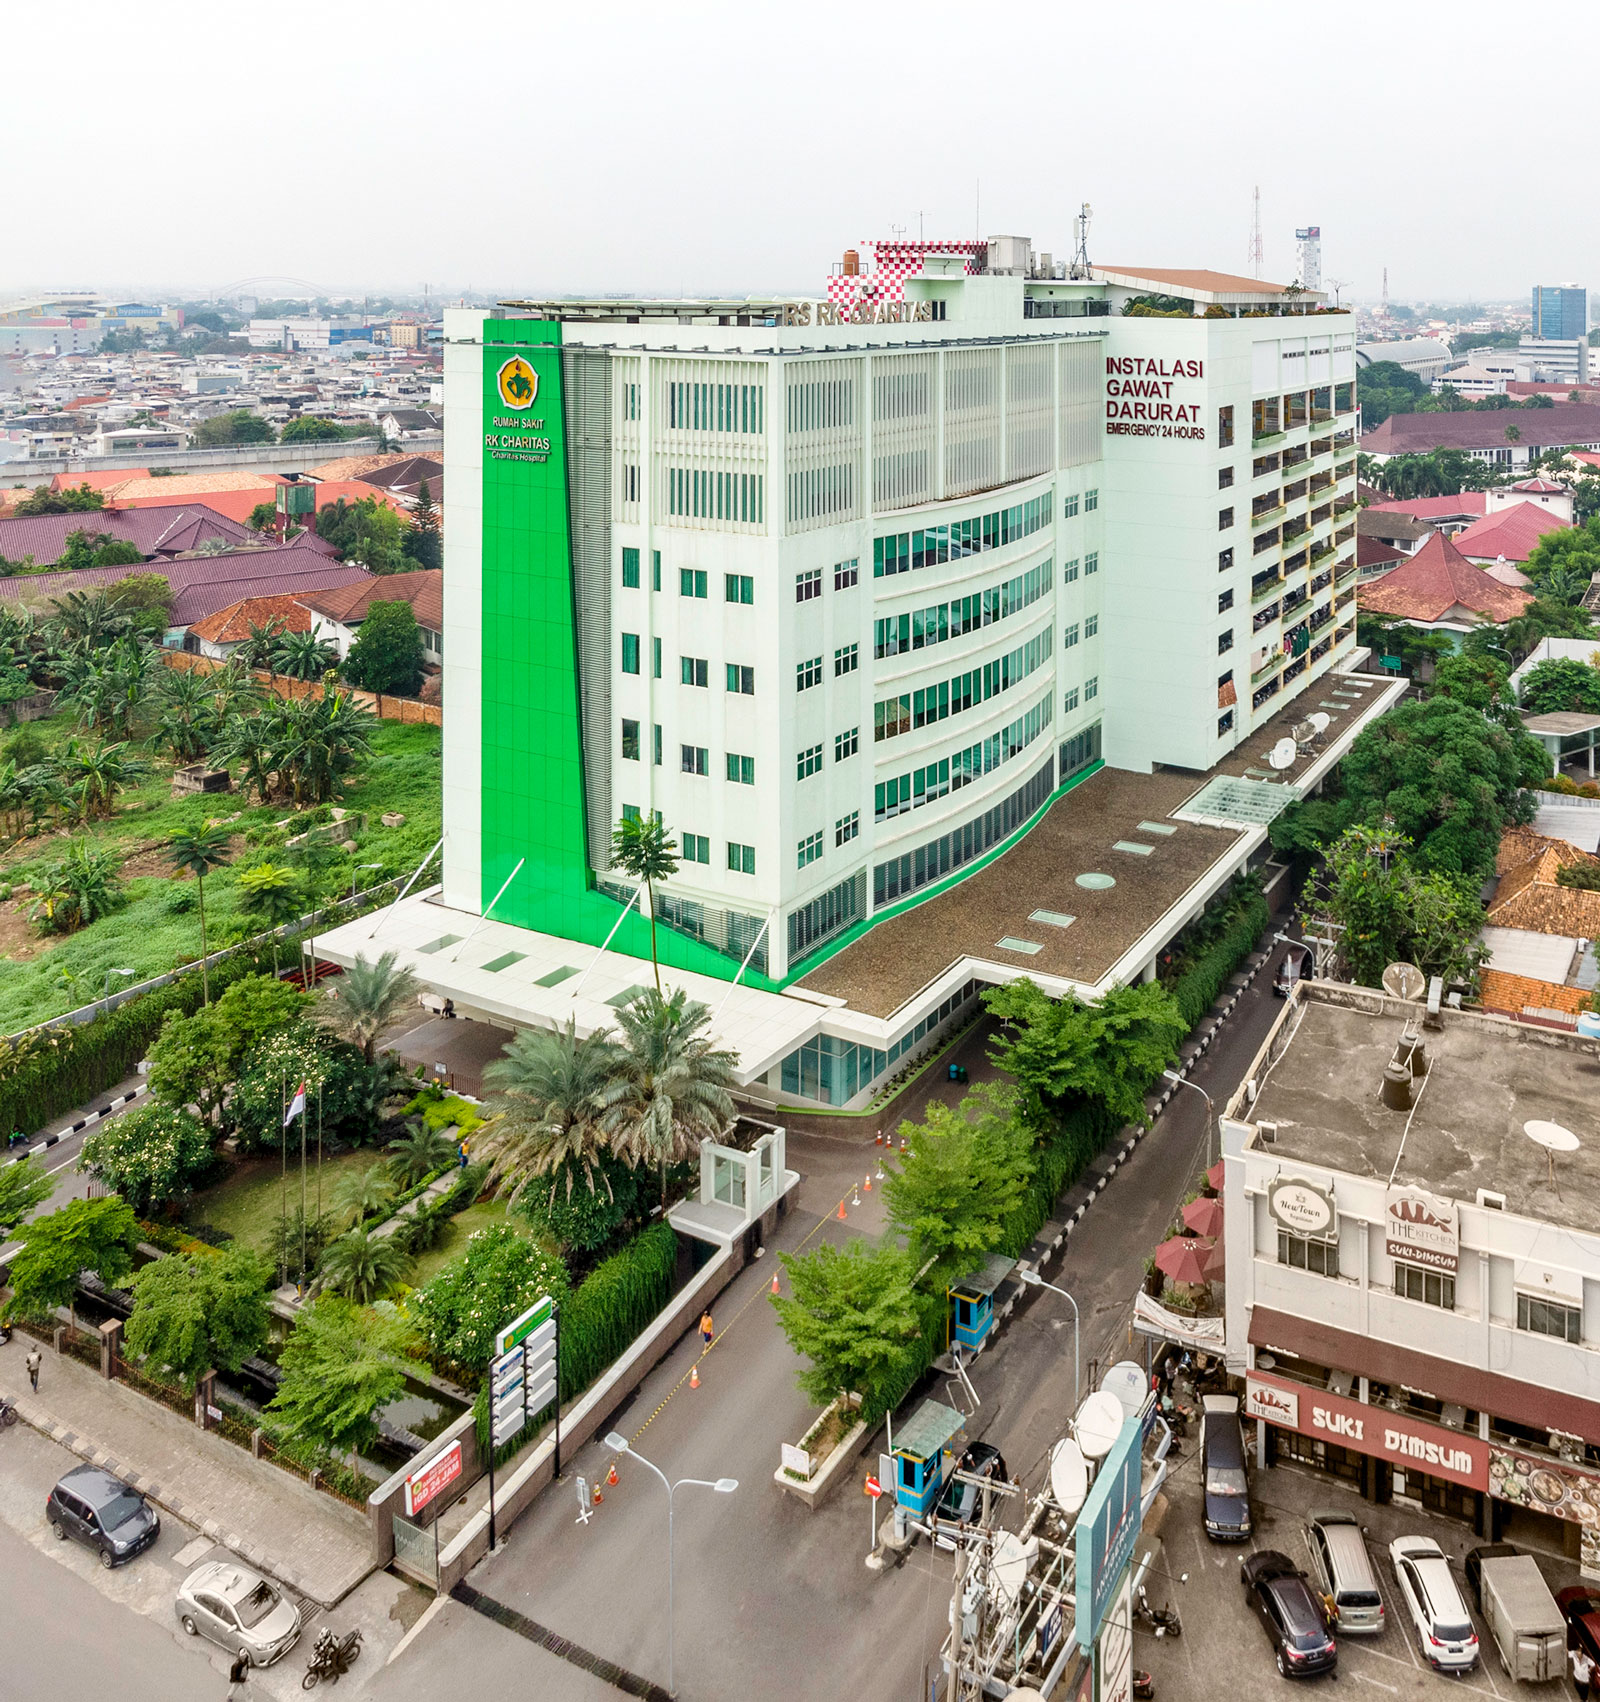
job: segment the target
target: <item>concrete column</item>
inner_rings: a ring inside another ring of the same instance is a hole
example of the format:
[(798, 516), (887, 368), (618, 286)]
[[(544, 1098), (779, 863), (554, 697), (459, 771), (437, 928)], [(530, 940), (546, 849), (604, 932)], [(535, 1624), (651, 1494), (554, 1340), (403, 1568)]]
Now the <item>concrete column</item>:
[(116, 1360), (121, 1357), (122, 1339), (124, 1325), (121, 1319), (113, 1319), (99, 1326), (101, 1354), (101, 1374), (104, 1379), (113, 1380), (116, 1375)]
[(1152, 983), (1156, 980), (1157, 972), (1156, 963), (1153, 958), (1145, 967), (1141, 973), (1141, 981), (1146, 984)]
[(202, 1374), (197, 1382), (195, 1400), (195, 1421), (198, 1427), (205, 1429), (212, 1427), (207, 1408), (215, 1404), (216, 1371), (212, 1369)]

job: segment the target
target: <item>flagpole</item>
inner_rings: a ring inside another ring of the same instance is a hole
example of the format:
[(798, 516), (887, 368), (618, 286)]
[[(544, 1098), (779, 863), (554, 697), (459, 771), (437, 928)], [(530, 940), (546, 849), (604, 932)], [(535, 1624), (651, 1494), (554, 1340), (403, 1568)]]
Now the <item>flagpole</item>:
[(319, 1226), (322, 1215), (322, 1201), (321, 1176), (323, 1155), (322, 1140), (322, 1084), (319, 1080), (317, 1105), (318, 1111), (318, 1140), (317, 1163), (318, 1206)]
[(287, 1105), (285, 1073), (280, 1076), (280, 1115), (281, 1185), (280, 1241), (281, 1245), (280, 1270), (280, 1286), (287, 1283), (287, 1234), (286, 1223), (287, 1201), (286, 1150)]
[(300, 1118), (301, 1132), (301, 1152), (300, 1157), (302, 1190), (301, 1209), (301, 1243), (300, 1292), (304, 1294), (306, 1271), (306, 1217), (307, 1195), (306, 1156), (306, 1117), (303, 1111)]

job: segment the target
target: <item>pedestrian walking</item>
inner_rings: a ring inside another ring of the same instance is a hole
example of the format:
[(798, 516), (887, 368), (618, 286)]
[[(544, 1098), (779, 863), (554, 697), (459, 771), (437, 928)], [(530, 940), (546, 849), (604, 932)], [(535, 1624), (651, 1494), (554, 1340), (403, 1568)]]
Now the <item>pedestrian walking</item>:
[(1587, 1702), (1595, 1672), (1595, 1664), (1585, 1649), (1580, 1646), (1573, 1649), (1568, 1653), (1578, 1702)]
[(231, 1665), (229, 1671), (229, 1685), (225, 1702), (249, 1702), (251, 1693), (249, 1680), (250, 1664), (242, 1658), (237, 1658)]
[(710, 1348), (714, 1335), (714, 1327), (712, 1315), (708, 1308), (702, 1315), (699, 1326), (705, 1350)]
[(40, 1372), (42, 1364), (42, 1357), (37, 1346), (33, 1346), (27, 1355), (25, 1363), (33, 1392), (37, 1392)]

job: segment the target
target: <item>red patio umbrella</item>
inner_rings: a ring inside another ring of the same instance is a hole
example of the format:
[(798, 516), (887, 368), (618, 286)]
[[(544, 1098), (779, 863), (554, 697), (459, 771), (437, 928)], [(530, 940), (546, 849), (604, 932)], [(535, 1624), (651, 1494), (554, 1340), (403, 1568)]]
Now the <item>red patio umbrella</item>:
[(1206, 1182), (1212, 1187), (1220, 1191), (1224, 1184), (1224, 1162), (1220, 1160), (1206, 1171)]
[(1170, 1239), (1157, 1248), (1154, 1257), (1156, 1266), (1173, 1282), (1195, 1285), (1207, 1283), (1222, 1271), (1224, 1256), (1222, 1248), (1214, 1241), (1205, 1238), (1178, 1236)]
[(1204, 1237), (1216, 1237), (1220, 1235), (1223, 1222), (1223, 1207), (1221, 1201), (1213, 1198), (1200, 1197), (1183, 1206), (1182, 1219), (1187, 1228)]

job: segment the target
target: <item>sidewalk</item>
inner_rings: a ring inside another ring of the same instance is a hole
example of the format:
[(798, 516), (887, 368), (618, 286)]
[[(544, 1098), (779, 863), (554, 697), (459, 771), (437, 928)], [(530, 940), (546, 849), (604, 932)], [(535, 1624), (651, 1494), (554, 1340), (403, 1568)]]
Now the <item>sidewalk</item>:
[(38, 1395), (29, 1392), (23, 1359), (33, 1339), (19, 1334), (0, 1350), (0, 1392), (14, 1398), (20, 1417), (85, 1460), (102, 1465), (143, 1491), (151, 1500), (304, 1596), (326, 1606), (337, 1602), (374, 1569), (367, 1522), (359, 1512), (317, 1491), (290, 1473), (217, 1436), (202, 1431), (163, 1406), (73, 1360), (45, 1350)]

